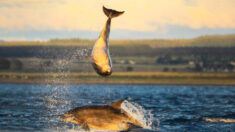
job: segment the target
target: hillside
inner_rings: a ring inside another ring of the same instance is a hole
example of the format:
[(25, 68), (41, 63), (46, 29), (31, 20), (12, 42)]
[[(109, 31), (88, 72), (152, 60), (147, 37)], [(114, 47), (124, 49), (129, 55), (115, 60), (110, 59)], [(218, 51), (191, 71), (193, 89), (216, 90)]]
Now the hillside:
[[(222, 35), (202, 36), (191, 39), (150, 39), (124, 40), (110, 40), (110, 45), (115, 46), (134, 46), (139, 45), (143, 46), (144, 45), (148, 46), (152, 48), (159, 48), (180, 47), (234, 47), (235, 45), (235, 34), (230, 34), (232, 35)], [(44, 42), (38, 41), (11, 41), (1, 42), (0, 46), (92, 46), (95, 42), (95, 40), (91, 40), (83, 39), (71, 38), (73, 39), (53, 39), (49, 41)]]
[[(219, 35), (215, 36), (203, 36), (192, 39), (170, 39), (140, 40), (110, 40), (110, 51), (115, 71), (123, 72), (127, 71), (146, 72), (158, 71), (189, 72), (233, 72), (235, 64), (235, 35)], [(36, 72), (43, 72), (47, 71), (56, 72), (66, 71), (79, 72), (93, 72), (91, 65), (90, 53), (95, 42), (94, 40), (68, 39), (54, 39), (46, 42), (35, 41), (35, 42), (22, 41), (18, 42), (4, 42), (0, 43), (0, 71), (13, 71)]]

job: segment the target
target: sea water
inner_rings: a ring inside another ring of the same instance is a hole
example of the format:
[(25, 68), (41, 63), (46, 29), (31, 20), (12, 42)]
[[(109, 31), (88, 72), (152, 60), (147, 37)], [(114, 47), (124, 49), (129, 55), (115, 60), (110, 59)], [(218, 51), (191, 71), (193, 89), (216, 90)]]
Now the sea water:
[(230, 131), (235, 131), (235, 122), (225, 122), (235, 120), (235, 87), (231, 86), (178, 86), (144, 85), (31, 85), (9, 84), (0, 84), (0, 131), (82, 131), (78, 125), (71, 123), (66, 123), (59, 120), (60, 115), (67, 111), (76, 107), (87, 105), (106, 105), (124, 98), (128, 101), (121, 105), (147, 127), (153, 129), (156, 131)]

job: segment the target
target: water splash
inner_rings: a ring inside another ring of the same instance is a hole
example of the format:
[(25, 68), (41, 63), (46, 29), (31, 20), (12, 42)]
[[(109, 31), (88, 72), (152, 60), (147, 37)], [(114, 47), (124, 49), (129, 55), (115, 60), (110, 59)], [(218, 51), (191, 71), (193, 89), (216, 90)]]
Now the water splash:
[(154, 117), (150, 110), (145, 110), (143, 107), (136, 103), (127, 101), (126, 99), (121, 105), (121, 108), (131, 116), (141, 123), (142, 124), (144, 128), (150, 129), (154, 129), (153, 127)]
[[(57, 127), (56, 125), (57, 123), (61, 114), (68, 110), (72, 108), (72, 102), (69, 95), (69, 88), (68, 86), (70, 82), (68, 82), (69, 75), (71, 74), (72, 67), (71, 63), (76, 63), (80, 61), (89, 56), (89, 51), (86, 47), (81, 49), (72, 50), (72, 52), (68, 52), (68, 53), (63, 59), (63, 57), (54, 61), (55, 64), (52, 70), (58, 72), (53, 74), (53, 77), (49, 78), (50, 82), (48, 82), (47, 78), (45, 78), (45, 82), (46, 82), (50, 83), (48, 84), (43, 88), (49, 90), (49, 94), (44, 97), (43, 102), (44, 102), (46, 107), (47, 107), (48, 117), (42, 117), (45, 118), (43, 119), (49, 121), (44, 125), (46, 125), (50, 128), (55, 128), (55, 126), (56, 126), (56, 131), (65, 131), (63, 130), (70, 131), (83, 131), (80, 127), (74, 124), (67, 126), (69, 124), (58, 126)], [(50, 69), (48, 69), (44, 68), (45, 73), (50, 72), (51, 72)], [(60, 85), (56, 85), (57, 83), (61, 83)]]
[(66, 78), (67, 76), (65, 75), (70, 73), (69, 72), (73, 69), (72, 66), (73, 63), (77, 63), (82, 60), (88, 57), (89, 55), (89, 50), (84, 48), (85, 49), (77, 49), (73, 52), (68, 54), (68, 56), (64, 57), (67, 59), (63, 59), (59, 60), (58, 61), (56, 66), (57, 72), (62, 73), (63, 73)]
[(46, 107), (47, 116), (43, 117), (42, 116), (43, 120), (46, 120), (45, 125), (46, 126), (49, 128), (55, 128), (57, 125), (60, 115), (66, 110), (71, 108), (71, 102), (67, 95), (68, 95), (68, 87), (64, 85), (48, 85), (44, 88), (48, 88), (50, 92), (49, 93), (49, 94), (44, 97), (43, 101)]

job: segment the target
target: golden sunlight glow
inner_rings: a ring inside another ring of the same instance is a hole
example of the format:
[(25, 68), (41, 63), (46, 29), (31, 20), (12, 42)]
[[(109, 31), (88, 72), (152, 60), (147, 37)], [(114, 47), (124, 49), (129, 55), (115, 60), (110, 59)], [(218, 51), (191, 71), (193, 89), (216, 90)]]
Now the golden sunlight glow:
[(101, 30), (105, 22), (106, 18), (102, 11), (103, 4), (109, 8), (111, 8), (122, 11), (123, 10), (127, 12), (121, 17), (116, 19), (111, 23), (113, 24), (112, 29), (119, 29), (139, 31), (154, 31), (163, 26), (168, 25), (174, 25), (185, 26), (196, 29), (204, 27), (211, 28), (235, 28), (235, 4), (234, 0), (172, 0), (168, 1), (164, 0), (19, 0), (12, 0), (8, 1), (0, 1), (0, 28), (3, 28), (11, 30), (28, 30), (26, 29), (45, 30), (51, 29), (56, 30), (83, 30), (96, 31)]

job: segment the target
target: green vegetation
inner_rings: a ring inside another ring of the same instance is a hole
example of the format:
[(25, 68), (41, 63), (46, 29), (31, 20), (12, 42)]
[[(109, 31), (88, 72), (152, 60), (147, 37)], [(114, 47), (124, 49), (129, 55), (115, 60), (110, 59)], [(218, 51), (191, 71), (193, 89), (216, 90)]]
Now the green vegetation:
[(10, 62), (6, 59), (0, 59), (0, 69), (5, 70), (9, 69), (10, 67)]
[(44, 42), (37, 41), (33, 42), (24, 41), (16, 42), (0, 42), (0, 82), (5, 83), (72, 83), (76, 84), (85, 83), (109, 83), (114, 84), (118, 83), (131, 84), (204, 84), (231, 85), (235, 85), (234, 81), (235, 67), (235, 34), (230, 35), (225, 35), (203, 36), (192, 39), (163, 39), (141, 40), (110, 40), (110, 52), (112, 57), (113, 67), (113, 75), (108, 78), (102, 78), (97, 75), (91, 65), (90, 53), (95, 40), (77, 39), (54, 39)]
[[(235, 34), (230, 34), (232, 35), (219, 35), (203, 36), (191, 39), (150, 39), (130, 40), (110, 40), (110, 45), (115, 46), (124, 46), (122, 45), (129, 46), (134, 46), (145, 45), (154, 48), (167, 48), (172, 47), (170, 48), (177, 47), (234, 47), (235, 45)], [(72, 38), (74, 39), (51, 39), (53, 40), (43, 42), (39, 41), (7, 41), (1, 42), (0, 46), (92, 46), (96, 40), (80, 39)]]
[[(235, 57), (231, 56), (199, 56), (201, 55), (195, 56), (183, 56), (185, 57), (179, 56), (172, 56), (166, 55), (168, 56), (161, 56), (156, 59), (156, 63), (160, 64), (171, 65), (185, 64), (189, 64), (188, 70), (199, 72), (206, 71), (208, 72), (213, 71), (215, 72), (219, 71), (221, 72), (225, 71), (229, 72), (233, 72), (234, 66), (233, 62), (235, 59)], [(165, 71), (167, 71), (166, 68)], [(190, 66), (191, 64), (191, 68)]]
[(86, 83), (93, 84), (157, 84), (188, 85), (235, 85), (234, 78), (235, 80), (235, 74), (229, 73), (186, 73), (166, 72), (168, 73), (162, 72), (118, 72), (114, 73), (111, 77), (104, 78), (99, 76), (95, 73), (71, 73), (67, 72), (63, 73), (26, 73), (4, 72), (0, 72), (0, 83), (42, 83), (71, 84), (88, 84)]

